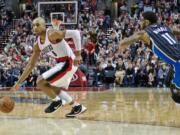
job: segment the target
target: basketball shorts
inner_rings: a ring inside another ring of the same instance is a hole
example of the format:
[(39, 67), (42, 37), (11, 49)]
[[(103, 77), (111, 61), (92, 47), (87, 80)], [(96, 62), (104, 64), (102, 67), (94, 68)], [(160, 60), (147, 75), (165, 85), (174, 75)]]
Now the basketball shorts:
[(42, 77), (47, 81), (53, 86), (59, 87), (67, 89), (68, 88), (74, 73), (76, 72), (78, 67), (74, 66), (72, 60), (70, 59), (68, 60), (64, 61), (66, 62), (61, 62), (56, 65), (56, 66), (50, 69), (42, 74)]
[(154, 46), (153, 48), (153, 52), (161, 59), (168, 64), (170, 64), (173, 69), (173, 75), (171, 83), (174, 85), (175, 85), (176, 88), (180, 89), (180, 60), (176, 61), (178, 60), (175, 60), (169, 56), (164, 52)]

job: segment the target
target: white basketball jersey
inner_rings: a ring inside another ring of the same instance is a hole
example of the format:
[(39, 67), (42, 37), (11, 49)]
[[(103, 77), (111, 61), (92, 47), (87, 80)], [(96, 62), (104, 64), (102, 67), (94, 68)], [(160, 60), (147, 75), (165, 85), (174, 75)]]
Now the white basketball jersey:
[(41, 51), (46, 54), (54, 58), (57, 58), (68, 57), (74, 60), (75, 58), (75, 56), (72, 50), (68, 44), (64, 39), (58, 43), (54, 44), (53, 44), (49, 41), (48, 34), (48, 30), (50, 29), (47, 29), (46, 32), (46, 36), (44, 44), (43, 45), (40, 41), (40, 35), (38, 38), (38, 44)]

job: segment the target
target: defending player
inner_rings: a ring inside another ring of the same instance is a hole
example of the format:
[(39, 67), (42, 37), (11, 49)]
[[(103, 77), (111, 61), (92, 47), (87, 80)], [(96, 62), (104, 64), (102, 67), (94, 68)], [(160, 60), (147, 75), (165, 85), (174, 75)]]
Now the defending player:
[(132, 43), (140, 40), (144, 42), (148, 47), (152, 49), (153, 53), (156, 55), (166, 63), (171, 65), (170, 72), (169, 71), (170, 87), (171, 91), (173, 100), (177, 103), (180, 103), (180, 44), (174, 35), (175, 34), (180, 34), (180, 31), (179, 31), (175, 29), (171, 29), (167, 26), (164, 24), (158, 24), (157, 21), (158, 20), (156, 14), (152, 12), (147, 12), (143, 13), (143, 19), (141, 23), (141, 26), (143, 30), (136, 33), (128, 38), (125, 39), (121, 41), (119, 47), (122, 48), (126, 48)]

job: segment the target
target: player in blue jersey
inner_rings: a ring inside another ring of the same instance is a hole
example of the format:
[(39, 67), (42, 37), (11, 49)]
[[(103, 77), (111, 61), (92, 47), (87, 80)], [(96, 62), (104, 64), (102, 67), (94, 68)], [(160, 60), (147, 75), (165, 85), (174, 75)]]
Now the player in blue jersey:
[(131, 36), (122, 40), (119, 45), (120, 48), (126, 48), (133, 43), (138, 41), (140, 40), (144, 42), (148, 47), (152, 49), (153, 53), (159, 58), (163, 60), (163, 61), (171, 66), (168, 76), (167, 83), (170, 82), (169, 84), (172, 95), (172, 99), (177, 103), (180, 103), (180, 44), (174, 35), (175, 34), (180, 34), (180, 30), (179, 32), (176, 28), (171, 28), (166, 25), (161, 23), (162, 24), (157, 23), (158, 19), (155, 13), (151, 12), (144, 12), (143, 15), (143, 19), (141, 22), (141, 28), (144, 29), (138, 32), (137, 32)]

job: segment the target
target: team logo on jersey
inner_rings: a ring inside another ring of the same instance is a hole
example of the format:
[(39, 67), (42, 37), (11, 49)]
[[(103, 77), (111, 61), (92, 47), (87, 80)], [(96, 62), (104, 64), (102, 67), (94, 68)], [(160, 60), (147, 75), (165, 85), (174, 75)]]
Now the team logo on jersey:
[(77, 80), (78, 79), (78, 75), (77, 74), (73, 74), (73, 76), (71, 80), (71, 82), (73, 82)]
[(53, 50), (53, 48), (50, 44), (44, 48), (43, 51), (45, 53), (47, 53)]

